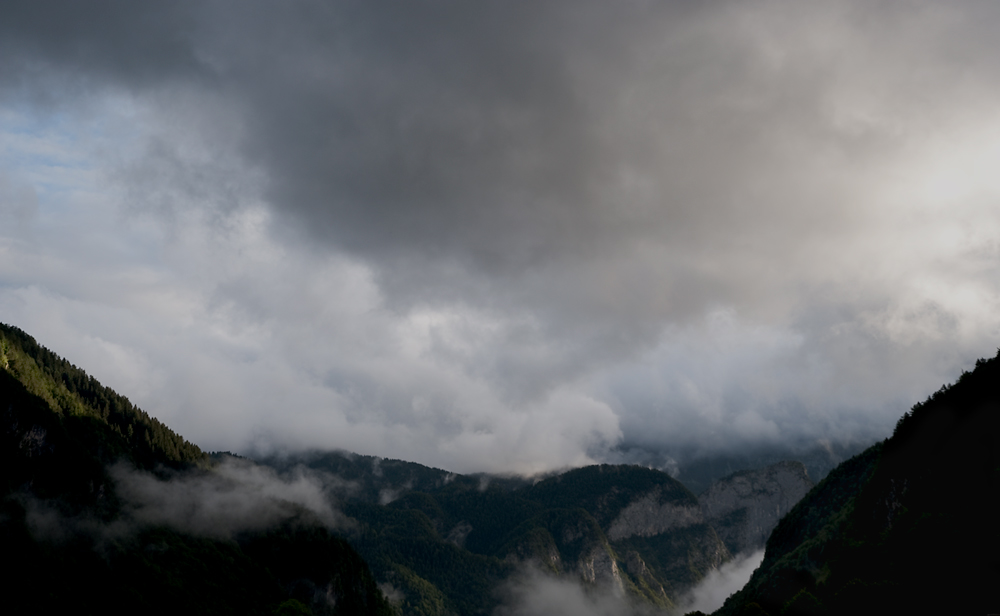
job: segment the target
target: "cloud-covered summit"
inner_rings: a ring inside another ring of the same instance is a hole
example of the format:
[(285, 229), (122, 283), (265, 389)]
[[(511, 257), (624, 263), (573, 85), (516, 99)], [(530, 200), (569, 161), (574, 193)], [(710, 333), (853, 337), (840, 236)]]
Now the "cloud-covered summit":
[(252, 443), (344, 447), (464, 470), (536, 470), (606, 458), (609, 448), (714, 451), (734, 446), (875, 438), (884, 435), (904, 409), (997, 345), (997, 149), (995, 7), (985, 3), (927, 3), (629, 2), (220, 2), (124, 3), (5, 3), (0, 20), (1, 245), (0, 304), (5, 319), (32, 332), (206, 447), (241, 449)]

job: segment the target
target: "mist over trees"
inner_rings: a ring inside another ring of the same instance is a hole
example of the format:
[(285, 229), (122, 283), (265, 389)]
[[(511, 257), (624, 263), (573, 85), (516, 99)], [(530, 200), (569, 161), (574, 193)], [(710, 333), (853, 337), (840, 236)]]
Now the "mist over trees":
[[(286, 614), (394, 614), (364, 561), (348, 543), (333, 533), (329, 510), (316, 512), (300, 486), (241, 467), (214, 466), (210, 457), (124, 398), (41, 346), (21, 330), (0, 325), (0, 406), (4, 409), (0, 535), (7, 572), (0, 582), (8, 608), (16, 613), (41, 612), (174, 614), (181, 613)], [(267, 495), (267, 485), (279, 493)]]

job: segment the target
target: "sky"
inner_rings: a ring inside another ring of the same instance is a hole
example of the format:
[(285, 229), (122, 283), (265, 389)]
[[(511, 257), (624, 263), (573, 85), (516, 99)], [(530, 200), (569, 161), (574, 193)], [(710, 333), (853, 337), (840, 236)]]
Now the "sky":
[(463, 471), (534, 473), (603, 461), (680, 460), (769, 447), (800, 448), (865, 443), (887, 436), (902, 413), (1000, 347), (1000, 42), (1000, 7), (991, 2), (563, 1), (428, 1), (210, 0), (161, 3), (4, 0), (0, 10), (0, 321), (20, 327), (204, 449), (246, 452), (336, 448)]

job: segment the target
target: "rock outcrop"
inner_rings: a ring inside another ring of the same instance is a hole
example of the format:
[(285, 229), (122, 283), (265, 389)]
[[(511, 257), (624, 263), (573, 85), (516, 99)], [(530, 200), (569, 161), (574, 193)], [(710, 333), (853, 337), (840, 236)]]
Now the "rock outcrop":
[(650, 537), (675, 529), (683, 528), (704, 522), (702, 510), (694, 503), (672, 501), (663, 499), (662, 488), (657, 488), (630, 503), (620, 511), (607, 530), (608, 540), (615, 541), (633, 536)]
[(589, 583), (609, 588), (619, 596), (624, 595), (624, 588), (618, 565), (607, 544), (595, 546), (580, 557), (577, 568), (582, 579)]
[(626, 554), (625, 561), (625, 568), (628, 574), (634, 581), (637, 586), (642, 589), (652, 596), (653, 602), (661, 606), (673, 605), (662, 584), (649, 570), (646, 564), (639, 554), (636, 551), (632, 550)]
[(762, 548), (779, 520), (814, 486), (801, 462), (789, 462), (775, 464), (763, 469), (737, 472), (714, 483), (699, 499), (704, 518), (714, 529), (732, 554), (747, 553)]

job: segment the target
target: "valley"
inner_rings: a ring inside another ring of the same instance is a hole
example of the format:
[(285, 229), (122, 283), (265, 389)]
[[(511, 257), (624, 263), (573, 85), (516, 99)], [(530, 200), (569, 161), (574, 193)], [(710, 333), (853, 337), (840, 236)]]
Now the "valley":
[[(636, 608), (678, 612), (687, 593), (727, 563), (767, 546), (763, 562), (743, 589), (731, 596), (717, 614), (832, 614), (855, 610), (960, 606), (960, 614), (994, 609), (1000, 572), (1000, 535), (992, 521), (1000, 489), (1000, 359), (980, 360), (975, 369), (902, 416), (893, 436), (843, 463), (814, 486), (803, 463), (787, 461), (722, 477), (698, 495), (665, 472), (636, 465), (595, 465), (534, 478), (480, 474), (461, 475), (415, 463), (338, 451), (312, 451), (250, 459), (228, 453), (206, 453), (16, 328), (1, 326), (0, 337), (0, 405), (4, 410), (3, 510), (0, 525), (6, 558), (18, 566), (3, 581), (16, 612), (35, 606), (92, 613), (113, 609), (148, 613), (399, 614), (498, 614), (506, 598), (498, 590), (524, 574), (572, 583)], [(961, 566), (941, 566), (938, 554)]]

